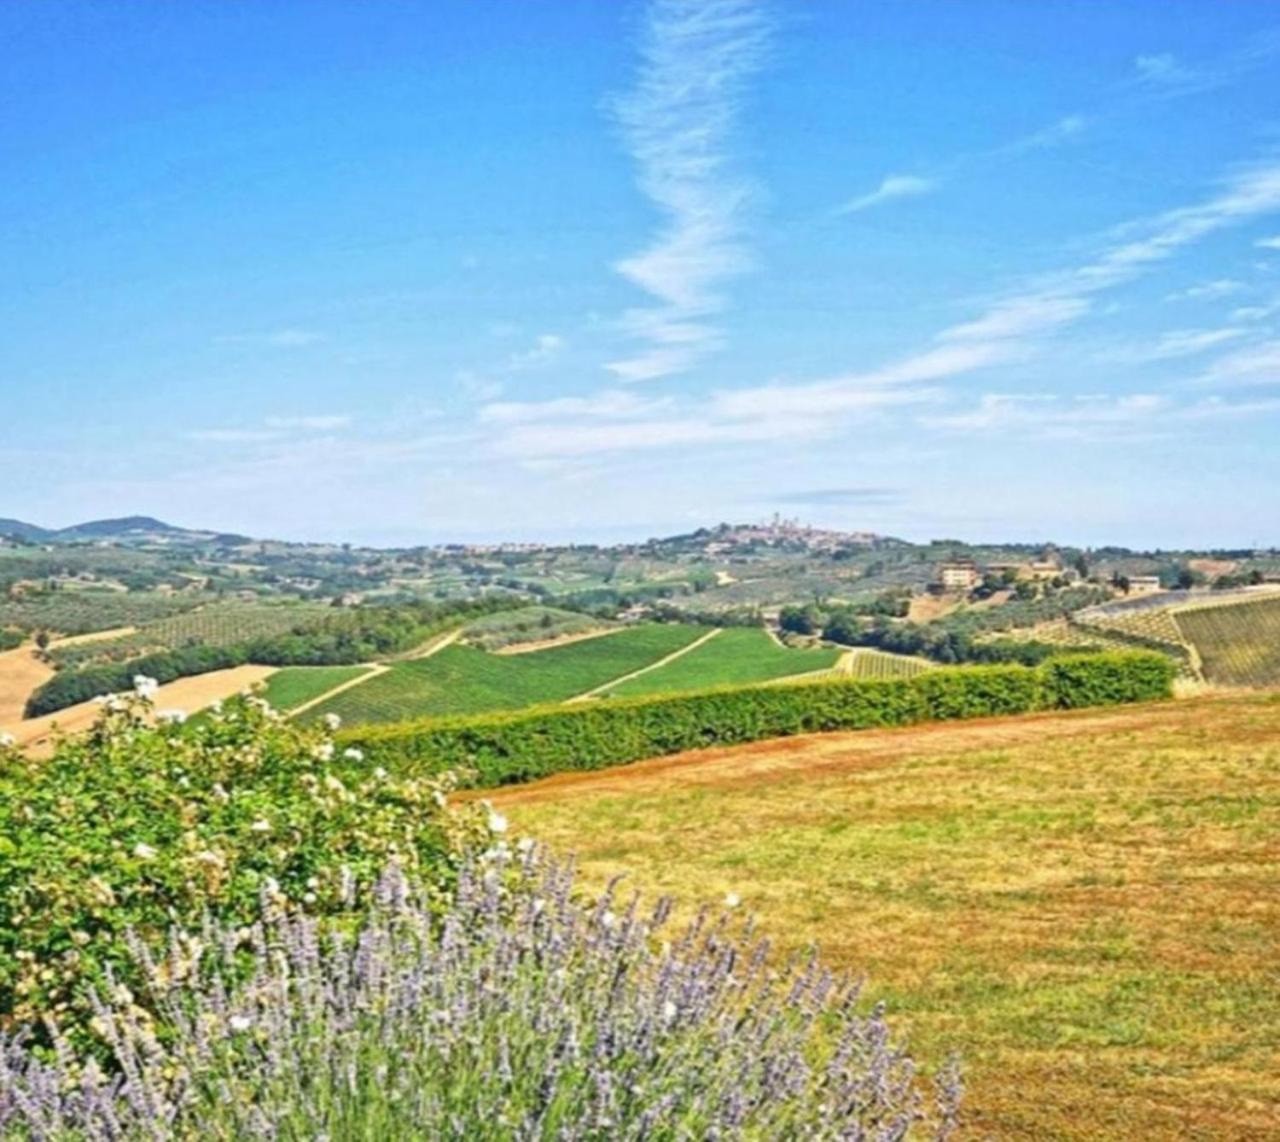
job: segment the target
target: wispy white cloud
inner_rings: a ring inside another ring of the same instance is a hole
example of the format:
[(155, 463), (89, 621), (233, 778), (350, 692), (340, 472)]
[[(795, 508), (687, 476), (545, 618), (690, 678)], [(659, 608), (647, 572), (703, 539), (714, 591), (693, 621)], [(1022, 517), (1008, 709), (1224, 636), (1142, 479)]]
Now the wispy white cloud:
[(1151, 343), (1125, 347), (1110, 355), (1110, 359), (1130, 363), (1145, 363), (1162, 361), (1192, 356), (1245, 336), (1248, 330), (1238, 327), (1225, 327), (1214, 329), (1180, 330), (1167, 332)]
[(315, 331), (297, 328), (285, 328), (262, 333), (224, 335), (216, 339), (219, 343), (232, 344), (258, 345), (277, 348), (300, 348), (310, 346), (326, 340), (325, 335)]
[(259, 443), (281, 439), (283, 432), (258, 429), (213, 428), (208, 429), (191, 430), (183, 434), (187, 439), (213, 443)]
[(1090, 122), (1085, 115), (1074, 113), (1062, 117), (1043, 128), (996, 149), (992, 154), (1015, 154), (1020, 152), (1041, 150), (1057, 146), (1076, 139), (1084, 133)]
[(1254, 244), (1259, 248), (1270, 250), (1276, 250), (1280, 251), (1280, 235), (1276, 236), (1260, 239)]
[(302, 415), (282, 417), (268, 417), (265, 422), (269, 427), (286, 430), (329, 431), (347, 427), (351, 422), (351, 417), (344, 415)]
[(1177, 57), (1170, 53), (1140, 54), (1134, 61), (1134, 67), (1137, 78), (1140, 82), (1159, 85), (1184, 83), (1194, 78), (1195, 74), (1178, 61)]
[(302, 415), (283, 417), (277, 416), (264, 418), (263, 427), (243, 427), (205, 428), (189, 431), (183, 434), (188, 439), (212, 443), (241, 444), (262, 444), (279, 442), (294, 437), (334, 431), (348, 427), (351, 423), (350, 416), (328, 415)]
[(1164, 301), (1202, 300), (1226, 297), (1240, 292), (1245, 289), (1244, 283), (1238, 280), (1223, 278), (1202, 283), (1166, 294)]
[(977, 435), (1016, 435), (1021, 438), (1104, 443), (1173, 437), (1197, 423), (1280, 413), (1280, 399), (1243, 402), (1231, 402), (1215, 396), (1184, 403), (1162, 394), (1060, 396), (1053, 394), (1021, 394), (989, 393), (982, 396), (975, 405), (964, 411), (920, 417), (921, 427), (947, 432)]
[[(1134, 223), (1112, 234), (1092, 259), (1030, 283), (1017, 294), (997, 300), (972, 319), (943, 328), (927, 345), (886, 364), (812, 381), (783, 380), (668, 402), (643, 402), (616, 392), (551, 401), (489, 406), (482, 414), (497, 452), (527, 458), (588, 455), (699, 444), (817, 439), (845, 432), (856, 422), (872, 422), (892, 411), (936, 404), (947, 398), (950, 381), (1026, 361), (1091, 312), (1097, 296), (1143, 276), (1187, 246), (1219, 230), (1280, 209), (1280, 163), (1239, 170), (1202, 202)], [(934, 428), (973, 431), (1023, 425), (1037, 432), (1066, 436), (1134, 434), (1158, 411), (1185, 420), (1190, 408), (1162, 395), (1101, 396), (1073, 402), (1054, 398), (995, 394), (968, 411), (924, 414), (920, 422)], [(1242, 334), (1232, 329), (1176, 331), (1157, 342), (1154, 353), (1172, 358), (1206, 350)], [(1227, 406), (1202, 404), (1199, 416), (1227, 416)]]
[(835, 213), (839, 215), (845, 215), (866, 210), (896, 200), (921, 196), (929, 193), (935, 189), (935, 182), (923, 177), (908, 175), (889, 175), (883, 179), (877, 189), (848, 201), (838, 207)]
[(1222, 387), (1280, 385), (1280, 340), (1269, 340), (1228, 354), (1214, 362), (1196, 381), (1199, 386)]
[(722, 342), (719, 330), (707, 320), (723, 308), (722, 284), (749, 265), (741, 231), (748, 187), (730, 172), (729, 140), (747, 82), (761, 67), (770, 39), (770, 23), (760, 5), (749, 0), (653, 0), (648, 12), (641, 50), (642, 66), (635, 86), (614, 108), (628, 148), (638, 167), (640, 188), (664, 215), (665, 224), (649, 248), (616, 264), (619, 273), (655, 299), (658, 305), (629, 311), (621, 323), (630, 336), (648, 344), (639, 351), (608, 364), (622, 381), (644, 381), (683, 371)]
[(567, 344), (565, 338), (555, 333), (545, 333), (537, 336), (532, 346), (526, 350), (512, 354), (508, 360), (507, 366), (510, 370), (517, 371), (538, 367), (551, 361), (561, 354)]

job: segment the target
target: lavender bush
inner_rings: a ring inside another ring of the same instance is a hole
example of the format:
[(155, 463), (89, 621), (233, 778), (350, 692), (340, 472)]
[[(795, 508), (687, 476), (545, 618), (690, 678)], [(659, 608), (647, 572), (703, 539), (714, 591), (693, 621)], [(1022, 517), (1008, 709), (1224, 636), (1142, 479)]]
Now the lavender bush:
[(500, 1139), (893, 1139), (950, 1134), (959, 1098), (958, 1079), (949, 1071), (927, 1100), (908, 1057), (893, 1041), (880, 1011), (860, 1014), (857, 990), (810, 960), (771, 969), (766, 945), (732, 914), (703, 915), (666, 943), (669, 907), (644, 914), (634, 900), (624, 906), (613, 891), (585, 904), (572, 895), (572, 869), (548, 861), (524, 843), (513, 853), (503, 843), (463, 869), (454, 906), (442, 918), (394, 866), (379, 881), (373, 905), (359, 929), (345, 933), (295, 909), (240, 930), (207, 925), (201, 940), (177, 939), (162, 963), (135, 947), (149, 995), (135, 997), (118, 985), (97, 1000), (95, 1026), (110, 1046), (114, 1068), (109, 1079), (95, 1062), (79, 1068), (69, 1047), (55, 1035), (56, 1056), (43, 1058), (18, 1039), (0, 1042), (0, 1133), (23, 1138)]

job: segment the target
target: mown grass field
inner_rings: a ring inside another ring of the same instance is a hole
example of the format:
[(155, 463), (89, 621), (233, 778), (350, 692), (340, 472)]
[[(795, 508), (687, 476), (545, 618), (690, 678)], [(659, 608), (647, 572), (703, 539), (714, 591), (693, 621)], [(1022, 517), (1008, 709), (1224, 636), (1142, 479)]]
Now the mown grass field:
[(501, 656), (458, 644), (447, 646), (426, 659), (397, 662), (391, 669), (308, 710), (303, 720), (314, 720), (330, 712), (339, 714), (348, 725), (441, 715), (479, 713), (567, 700), (642, 668), (688, 645), (706, 632), (700, 627), (673, 624), (657, 624), (627, 629), (588, 640), (514, 656)]
[(839, 657), (839, 651), (828, 649), (798, 650), (781, 646), (762, 628), (728, 628), (718, 632), (713, 638), (669, 663), (624, 682), (607, 692), (612, 696), (631, 697), (726, 685), (748, 685), (832, 668)]
[(361, 665), (351, 666), (289, 667), (275, 671), (267, 680), (262, 695), (275, 709), (286, 712), (320, 697), (340, 685), (369, 672), (369, 667)]
[(1251, 601), (1175, 611), (1172, 617), (1184, 637), (1195, 645), (1200, 655), (1204, 674), (1208, 681), (1226, 685), (1264, 686), (1280, 684), (1280, 596)]
[(896, 1026), (908, 1028), (916, 1057), (935, 1063), (957, 1050), (965, 1061), (969, 1111), (966, 1138), (1280, 1138), (1280, 694), (1232, 694), (1127, 708), (821, 736), (694, 753), (597, 773), (567, 775), (487, 794), (514, 826), (578, 857), (587, 878), (598, 884), (619, 872), (647, 896), (672, 892), (686, 908), (736, 892), (783, 952), (818, 944), (829, 959), (868, 978), (867, 999), (885, 1001)]

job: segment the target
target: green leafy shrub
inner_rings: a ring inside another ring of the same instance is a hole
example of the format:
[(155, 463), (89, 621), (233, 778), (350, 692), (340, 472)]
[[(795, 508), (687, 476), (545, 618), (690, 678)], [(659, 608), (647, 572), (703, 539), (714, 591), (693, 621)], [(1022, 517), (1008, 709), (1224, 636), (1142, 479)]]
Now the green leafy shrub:
[(197, 932), (206, 914), (231, 925), (254, 922), (266, 902), (326, 915), (359, 901), (389, 859), (431, 882), (446, 880), (458, 854), (487, 833), (483, 808), (454, 813), (445, 806), (450, 780), (392, 776), (363, 760), (357, 750), (339, 751), (325, 731), (305, 731), (287, 724), (260, 699), (237, 700), (193, 726), (147, 724), (152, 712), (145, 697), (115, 697), (106, 702), (102, 719), (89, 736), (61, 741), (52, 759), (36, 760), (0, 746), (0, 1024), (36, 1022), (44, 1013), (77, 1020), (83, 984), (107, 967), (128, 972), (127, 930), (146, 943), (164, 939), (172, 925)]
[(1030, 712), (1038, 709), (1152, 699), (1170, 694), (1171, 672), (1160, 655), (1122, 653), (1078, 657), (1036, 668), (1009, 666), (929, 670), (914, 677), (884, 680), (838, 679), (780, 685), (715, 690), (655, 698), (607, 701), (489, 716), (432, 720), (347, 730), (340, 739), (365, 751), (371, 759), (405, 773), (426, 773), (465, 767), (480, 787), (525, 781), (563, 771), (596, 769), (686, 750), (816, 732), (893, 726), (928, 720)]
[(1041, 667), (1045, 688), (1045, 705), (1056, 708), (1076, 708), (1155, 700), (1169, 696), (1177, 665), (1165, 655), (1151, 652), (1115, 652), (1050, 660)]

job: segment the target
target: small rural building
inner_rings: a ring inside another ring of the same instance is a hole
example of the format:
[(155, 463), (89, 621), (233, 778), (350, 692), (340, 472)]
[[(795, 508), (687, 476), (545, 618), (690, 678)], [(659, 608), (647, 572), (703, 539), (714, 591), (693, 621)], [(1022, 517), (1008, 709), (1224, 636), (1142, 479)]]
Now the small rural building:
[(944, 591), (970, 591), (980, 583), (981, 575), (975, 562), (971, 560), (955, 560), (941, 564), (939, 568), (938, 583)]
[(1129, 595), (1139, 595), (1155, 593), (1162, 589), (1159, 575), (1135, 575), (1129, 577)]

